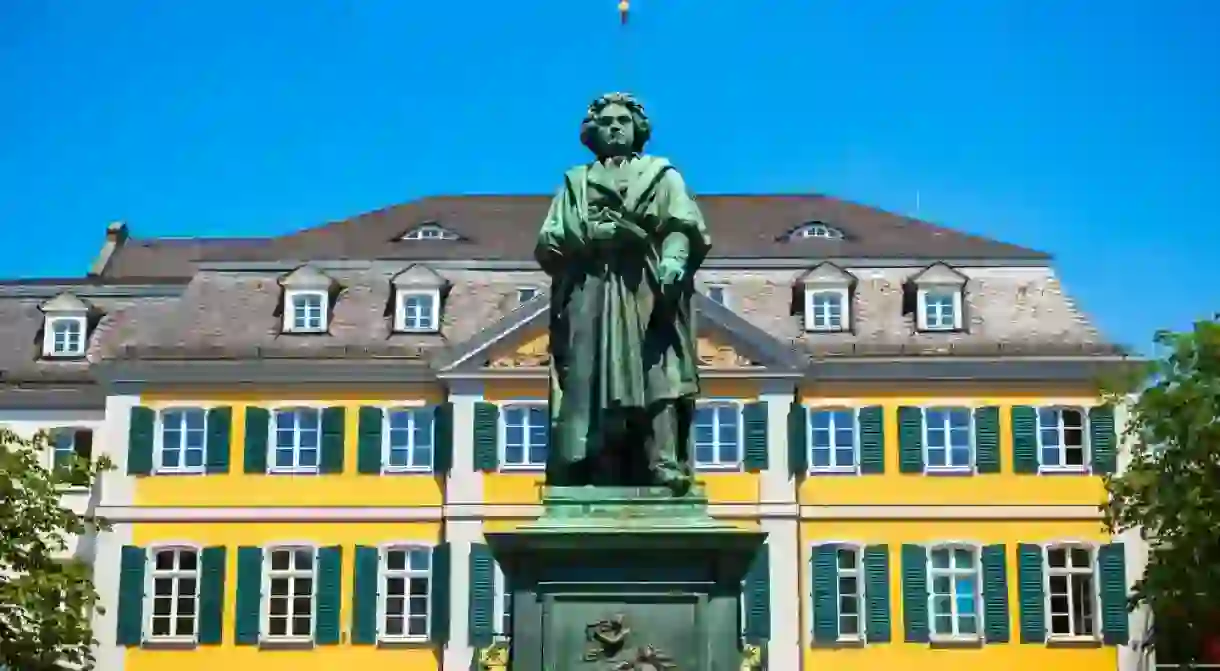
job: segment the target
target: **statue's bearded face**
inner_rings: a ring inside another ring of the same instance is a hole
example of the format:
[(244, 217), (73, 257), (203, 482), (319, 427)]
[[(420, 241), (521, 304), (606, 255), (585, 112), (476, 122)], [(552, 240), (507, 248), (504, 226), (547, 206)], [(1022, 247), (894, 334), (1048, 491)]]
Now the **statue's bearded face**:
[(623, 156), (631, 153), (634, 145), (635, 126), (631, 112), (626, 106), (618, 104), (610, 104), (597, 113), (594, 119), (596, 140), (596, 144), (606, 156)]

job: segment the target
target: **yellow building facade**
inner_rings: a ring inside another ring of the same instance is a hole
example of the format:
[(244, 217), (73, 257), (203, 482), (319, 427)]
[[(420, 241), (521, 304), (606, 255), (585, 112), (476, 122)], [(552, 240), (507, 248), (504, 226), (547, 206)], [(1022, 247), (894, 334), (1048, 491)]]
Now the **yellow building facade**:
[[(99, 667), (105, 671), (378, 668), (467, 670), (508, 633), (513, 605), (482, 536), (516, 527), (539, 515), (547, 439), (546, 282), (523, 254), (464, 259), (416, 246), (480, 240), (475, 207), (469, 217), (405, 209), (390, 223), (359, 218), (323, 227), (363, 250), (364, 260), (334, 260), (305, 240), (283, 250), (221, 249), (187, 261), (193, 274), (176, 291), (141, 301), (125, 233), (111, 241), (99, 280), (134, 294), (129, 307), (115, 306), (90, 332), (85, 360), (103, 399), (93, 447), (119, 466), (102, 481), (95, 510), (114, 525), (93, 542), (95, 577), (107, 611), (98, 615)], [(696, 297), (703, 388), (695, 423), (694, 462), (714, 517), (767, 532), (766, 548), (745, 581), (741, 642), (760, 645), (772, 670), (929, 668), (962, 662), (1015, 670), (1046, 664), (1092, 670), (1127, 668), (1132, 632), (1124, 602), (1131, 576), (1131, 549), (1101, 529), (1102, 476), (1119, 468), (1121, 414), (1100, 401), (1097, 379), (1123, 362), (1063, 295), (1044, 255), (995, 243), (951, 255), (875, 253), (865, 244), (877, 224), (810, 211), (797, 217), (759, 214), (787, 245), (811, 245), (837, 232), (835, 257), (810, 249), (708, 261)], [(716, 219), (723, 204), (711, 197), (707, 215), (713, 236), (736, 222)], [(538, 202), (519, 205), (522, 232), (535, 224)], [(956, 235), (944, 229), (932, 240), (911, 239), (912, 251)], [(76, 287), (72, 295), (88, 303), (90, 288)]]

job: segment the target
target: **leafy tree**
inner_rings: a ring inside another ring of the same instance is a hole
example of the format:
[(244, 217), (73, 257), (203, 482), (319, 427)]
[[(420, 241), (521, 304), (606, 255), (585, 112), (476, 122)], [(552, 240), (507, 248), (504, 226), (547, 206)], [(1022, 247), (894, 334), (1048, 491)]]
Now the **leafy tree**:
[(1170, 644), (1181, 654), (1198, 658), (1200, 645), (1207, 637), (1220, 635), (1220, 323), (1201, 320), (1190, 332), (1159, 332), (1155, 339), (1160, 354), (1153, 362), (1130, 409), (1130, 419), (1125, 435), (1132, 446), (1130, 463), (1121, 475), (1107, 479), (1110, 501), (1103, 508), (1106, 523), (1112, 534), (1136, 528), (1149, 545), (1148, 563), (1131, 596), (1129, 607), (1149, 606), (1156, 615), (1155, 638), (1149, 645)]
[(94, 661), (92, 647), (95, 643), (90, 622), (93, 611), (100, 608), (87, 563), (76, 559), (65, 559), (69, 538), (97, 529), (104, 530), (106, 523), (69, 510), (61, 505), (61, 495), (67, 487), (91, 487), (102, 472), (112, 467), (105, 457), (92, 464), (78, 456), (71, 463), (49, 468), (45, 466), (49, 437), (43, 432), (28, 440), (0, 426), (0, 668), (24, 671), (49, 671), (57, 669), (92, 669)]

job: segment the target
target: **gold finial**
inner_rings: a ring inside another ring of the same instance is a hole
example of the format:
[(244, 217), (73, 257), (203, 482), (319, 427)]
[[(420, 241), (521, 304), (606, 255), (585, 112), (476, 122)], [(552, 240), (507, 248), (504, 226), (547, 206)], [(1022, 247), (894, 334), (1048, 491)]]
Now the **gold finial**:
[(629, 8), (629, 0), (621, 0), (618, 4), (618, 8), (620, 15), (622, 25), (626, 25), (627, 21), (628, 14)]

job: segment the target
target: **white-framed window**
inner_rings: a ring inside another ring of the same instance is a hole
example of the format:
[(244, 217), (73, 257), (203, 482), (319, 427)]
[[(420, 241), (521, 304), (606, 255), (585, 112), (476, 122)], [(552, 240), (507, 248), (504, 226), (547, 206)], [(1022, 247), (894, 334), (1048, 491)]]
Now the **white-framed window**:
[(411, 472), (428, 471), (432, 468), (434, 453), (434, 431), (430, 408), (418, 408), (390, 408), (385, 413), (383, 437), (383, 463), (387, 472)]
[(166, 547), (150, 547), (148, 554), (147, 584), (145, 590), (146, 636), (153, 641), (194, 641), (198, 633), (198, 616), (200, 573), (200, 554), (198, 549), (193, 547)]
[(458, 236), (437, 224), (428, 223), (430, 224), (423, 224), (409, 231), (400, 238), (403, 240), (456, 240)]
[(845, 288), (839, 288), (831, 289), (806, 289), (805, 322), (806, 331), (831, 332), (845, 331), (849, 322), (849, 290)]
[(314, 290), (286, 290), (285, 294), (284, 331), (292, 333), (320, 333), (326, 331), (329, 305), (329, 297), (326, 291)]
[(500, 407), (501, 452), (501, 466), (510, 469), (537, 469), (545, 467), (547, 455), (549, 426), (548, 410), (545, 403), (511, 403)]
[(261, 630), (267, 640), (298, 640), (303, 641), (312, 640), (316, 616), (317, 579), (316, 575), (317, 557), (316, 548), (305, 546), (280, 546), (270, 548), (265, 552), (264, 573), (263, 625)]
[(523, 304), (533, 299), (538, 293), (538, 289), (535, 287), (521, 287), (517, 289), (517, 300), (518, 304)]
[(380, 552), (380, 583), (378, 605), (378, 614), (380, 639), (392, 641), (423, 641), (428, 639), (430, 626), (431, 562), (432, 548), (418, 545), (394, 545), (382, 548)]
[(1092, 547), (1084, 544), (1069, 543), (1065, 544), (1050, 545), (1045, 548), (1046, 610), (1049, 619), (1048, 632), (1052, 638), (1095, 638), (1101, 633), (1098, 619), (1099, 607), (1099, 592), (1095, 569), (1095, 554)]
[(924, 462), (926, 470), (930, 472), (957, 472), (968, 471), (973, 468), (973, 447), (972, 414), (970, 407), (931, 407), (923, 409), (924, 419), (923, 425), (924, 437)]
[(728, 307), (728, 297), (727, 286), (720, 284), (716, 284), (712, 285), (708, 285), (706, 289), (706, 296), (712, 301), (724, 306)]
[(863, 618), (864, 608), (864, 584), (862, 564), (862, 554), (859, 547), (848, 545), (840, 545), (836, 551), (836, 586), (838, 619), (838, 636), (840, 640), (858, 640), (864, 637), (865, 630)]
[(842, 231), (826, 224), (815, 222), (804, 225), (795, 231), (794, 237), (803, 238), (832, 239), (841, 239), (845, 236)]
[(918, 328), (922, 331), (940, 331), (957, 330), (962, 327), (961, 303), (963, 294), (959, 288), (946, 288), (944, 289), (921, 289), (917, 291)]
[(46, 332), (44, 336), (44, 355), (51, 357), (74, 357), (83, 356), (86, 351), (86, 318), (81, 316), (59, 316), (46, 318)]
[(857, 411), (852, 408), (810, 408), (808, 412), (808, 428), (809, 462), (810, 470), (816, 472), (853, 472), (857, 471), (858, 437), (858, 424)]
[(742, 460), (742, 441), (743, 435), (742, 408), (740, 403), (731, 401), (710, 401), (699, 404), (696, 408), (693, 424), (694, 441), (694, 463), (697, 468), (705, 470), (728, 470), (740, 468)]
[(157, 434), (156, 467), (157, 472), (174, 473), (203, 473), (205, 468), (207, 410), (201, 408), (181, 407), (164, 409), (159, 412), (159, 429)]
[(1087, 414), (1082, 408), (1068, 407), (1042, 407), (1037, 409), (1038, 439), (1040, 467), (1044, 470), (1082, 471), (1088, 469)]
[(92, 431), (87, 429), (65, 428), (59, 428), (49, 431), (49, 442), (51, 450), (51, 468), (61, 468), (70, 465), (75, 457), (80, 457), (87, 460), (91, 459), (92, 443)]
[(495, 569), (494, 602), (494, 621), (495, 633), (497, 637), (506, 637), (511, 636), (512, 598), (512, 592), (508, 587), (506, 577), (498, 562)]
[(320, 408), (299, 407), (297, 408), (281, 408), (273, 411), (273, 421), (271, 429), (271, 446), (270, 471), (285, 473), (316, 473), (319, 468), (321, 432), (321, 412)]
[(980, 560), (978, 548), (966, 545), (943, 545), (930, 548), (928, 565), (929, 611), (931, 622), (931, 634), (934, 639), (977, 639), (982, 631), (979, 603), (981, 598), (980, 585)]
[(439, 328), (439, 292), (435, 290), (399, 290), (397, 298), (396, 331), (404, 332), (436, 332)]

